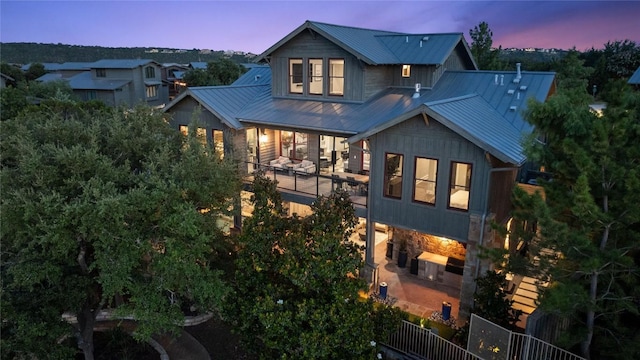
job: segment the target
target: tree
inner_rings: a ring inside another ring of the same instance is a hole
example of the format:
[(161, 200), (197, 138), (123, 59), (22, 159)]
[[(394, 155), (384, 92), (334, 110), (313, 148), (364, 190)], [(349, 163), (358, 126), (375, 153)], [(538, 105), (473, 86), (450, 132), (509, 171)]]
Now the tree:
[[(175, 330), (184, 316), (180, 307), (194, 305), (202, 311), (215, 311), (228, 289), (217, 267), (217, 257), (230, 251), (228, 239), (216, 224), (221, 215), (228, 214), (240, 189), (236, 166), (215, 156), (213, 149), (202, 146), (193, 134), (185, 141), (180, 133), (168, 127), (161, 115), (145, 105), (134, 109), (93, 107), (89, 104), (69, 101), (49, 100), (3, 123), (0, 179), (3, 192), (1, 207), (2, 270), (2, 358), (69, 358), (68, 350), (57, 341), (65, 336), (74, 336), (86, 359), (93, 359), (93, 330), (97, 314), (104, 309), (113, 309), (115, 316), (133, 316), (138, 322), (137, 339), (145, 339), (156, 332)], [(72, 326), (61, 318), (63, 314), (77, 317), (77, 323)]]
[(48, 99), (70, 100), (73, 96), (72, 90), (68, 83), (63, 80), (42, 83), (21, 81), (15, 86), (0, 89), (0, 115), (2, 120), (10, 119), (15, 117), (33, 103)]
[[(543, 104), (531, 103), (525, 117), (536, 129), (527, 146), (527, 157), (542, 166), (553, 178), (549, 181), (538, 179), (544, 191), (544, 199), (539, 192), (532, 197), (523, 191), (515, 191), (514, 196), (519, 209), (516, 218), (536, 221), (537, 226), (524, 227), (521, 231), (529, 231), (529, 261), (525, 272), (551, 281), (549, 286), (542, 289), (540, 307), (545, 311), (569, 317), (572, 321), (571, 333), (566, 334), (565, 345), (578, 344), (582, 355), (588, 358), (596, 358), (615, 353), (617, 358), (637, 359), (640, 352), (638, 331), (640, 288), (640, 146), (636, 140), (640, 134), (640, 94), (631, 91), (623, 81), (615, 82), (602, 93), (607, 105), (602, 118), (590, 111), (588, 105), (591, 99), (577, 78), (563, 83), (579, 86), (559, 86), (559, 92)], [(580, 73), (579, 69), (572, 69), (573, 73)]]
[(200, 86), (209, 86), (230, 85), (244, 73), (248, 70), (243, 66), (227, 58), (219, 58), (214, 61), (208, 62), (206, 70), (202, 69), (194, 69), (190, 70), (185, 73), (184, 80), (189, 87)]
[(487, 271), (485, 275), (476, 279), (477, 288), (474, 294), (474, 307), (472, 312), (485, 319), (506, 328), (513, 328), (518, 321), (523, 311), (512, 309), (513, 300), (509, 300), (505, 291), (507, 287), (507, 282), (504, 273), (498, 273), (494, 271)]
[(240, 240), (235, 281), (235, 294), (233, 300), (226, 302), (230, 309), (226, 312), (249, 348), (259, 352), (264, 359), (372, 359), (376, 351), (375, 340), (384, 339), (399, 323), (400, 318), (397, 310), (385, 307), (375, 311), (371, 300), (360, 299), (359, 293), (367, 290), (366, 282), (357, 275), (363, 264), (361, 247), (350, 241), (349, 237), (356, 222), (353, 207), (346, 192), (340, 191), (328, 197), (319, 197), (311, 207), (313, 213), (305, 218), (286, 216), (275, 184), (260, 174), (254, 180), (252, 201), (255, 207), (253, 216), (246, 220)]
[(473, 56), (476, 60), (479, 70), (501, 70), (502, 68), (498, 58), (501, 48), (497, 49), (498, 50), (492, 48), (492, 39), (493, 33), (486, 22), (481, 22), (480, 24), (469, 30), (469, 34), (472, 40), (471, 49), (470, 49)]
[(25, 79), (28, 81), (32, 81), (47, 73), (46, 72), (45, 68), (42, 63), (31, 63), (28, 69), (25, 73)]

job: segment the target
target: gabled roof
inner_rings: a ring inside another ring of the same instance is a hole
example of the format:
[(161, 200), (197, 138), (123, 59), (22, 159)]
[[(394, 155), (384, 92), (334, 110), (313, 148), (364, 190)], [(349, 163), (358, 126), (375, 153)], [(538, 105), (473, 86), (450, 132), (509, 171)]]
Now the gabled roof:
[(305, 23), (257, 57), (256, 61), (264, 60), (275, 51), (303, 31), (312, 31), (319, 34), (347, 51), (357, 58), (370, 65), (407, 64), (433, 65), (442, 64), (457, 46), (461, 46), (467, 53), (469, 62), (477, 68), (462, 33), (448, 34), (413, 34), (349, 27), (310, 21), (306, 21)]
[(90, 72), (85, 72), (76, 75), (68, 79), (70, 87), (74, 90), (115, 90), (122, 87), (130, 82), (130, 80), (123, 80), (101, 79), (93, 79)]
[(232, 85), (271, 85), (271, 67), (264, 65), (259, 65), (257, 66), (248, 67), (249, 69), (247, 72), (240, 76), (237, 80), (232, 83)]
[(43, 82), (44, 83), (54, 81), (64, 80), (64, 79), (60, 73), (47, 73), (35, 79), (35, 80), (39, 82)]
[(194, 69), (206, 69), (207, 67), (207, 62), (190, 62), (189, 67), (189, 68)]
[(146, 65), (152, 63), (156, 65), (161, 66), (162, 65), (150, 59), (103, 59), (95, 62), (91, 64), (91, 68), (119, 69), (132, 69)]
[(638, 67), (638, 68), (630, 78), (628, 81), (629, 84), (636, 85), (640, 85), (640, 67)]
[[(74, 70), (89, 70), (94, 62), (76, 62), (54, 63), (50, 63), (46, 62), (42, 64), (46, 71), (53, 71)], [(30, 68), (33, 63), (32, 63), (21, 66), (21, 70), (26, 71)]]
[(167, 112), (183, 100), (188, 97), (192, 98), (217, 117), (228, 126), (235, 129), (240, 129), (244, 126), (238, 120), (235, 115), (244, 107), (258, 96), (264, 93), (270, 94), (271, 87), (268, 83), (267, 85), (244, 86), (219, 86), (191, 87), (177, 97), (166, 106), (163, 111)]

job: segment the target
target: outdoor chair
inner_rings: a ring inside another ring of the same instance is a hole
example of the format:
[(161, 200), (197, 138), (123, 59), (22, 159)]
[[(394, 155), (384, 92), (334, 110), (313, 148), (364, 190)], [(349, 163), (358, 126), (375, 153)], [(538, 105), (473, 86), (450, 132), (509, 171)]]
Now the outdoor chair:
[(354, 193), (354, 195), (358, 193), (359, 185), (359, 184), (355, 179), (354, 177), (349, 177), (348, 175), (347, 180), (347, 184), (351, 189)]
[(343, 188), (343, 180), (337, 175), (332, 175), (332, 182), (335, 186), (335, 189), (342, 188)]

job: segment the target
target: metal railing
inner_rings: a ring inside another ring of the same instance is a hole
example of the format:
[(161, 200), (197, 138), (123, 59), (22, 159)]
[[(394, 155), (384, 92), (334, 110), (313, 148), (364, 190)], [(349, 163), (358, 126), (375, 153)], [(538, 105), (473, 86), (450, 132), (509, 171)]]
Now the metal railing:
[[(337, 187), (347, 185), (347, 180), (336, 181), (330, 174), (314, 173), (305, 173), (289, 169), (284, 169), (262, 164), (254, 163), (248, 163), (257, 171), (262, 171), (265, 176), (273, 181), (277, 182), (277, 188), (283, 190), (287, 190), (308, 195), (315, 197), (322, 195), (327, 196), (334, 192)], [(349, 188), (346, 188), (349, 192), (352, 203), (358, 205), (366, 207), (367, 205), (368, 184), (355, 180), (348, 180), (353, 185)]]
[(407, 321), (403, 321), (398, 331), (392, 334), (387, 342), (382, 343), (389, 348), (417, 358), (423, 358), (431, 360), (468, 360), (481, 359), (459, 346), (439, 336), (430, 330)]

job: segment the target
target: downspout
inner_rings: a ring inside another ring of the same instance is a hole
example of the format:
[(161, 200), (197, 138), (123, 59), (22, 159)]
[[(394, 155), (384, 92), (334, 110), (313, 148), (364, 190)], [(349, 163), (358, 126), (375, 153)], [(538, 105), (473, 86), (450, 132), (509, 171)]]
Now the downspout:
[[(485, 224), (489, 209), (489, 194), (491, 182), (491, 177), (493, 173), (507, 171), (517, 171), (519, 168), (510, 167), (505, 168), (494, 168), (490, 169), (488, 176), (485, 194), (487, 194), (484, 206), (484, 210), (481, 219), (481, 225), (479, 238), (478, 243), (478, 252), (483, 244)], [(476, 262), (476, 266), (475, 279), (477, 279), (479, 275), (480, 267), (480, 259), (481, 258), (477, 257)]]

